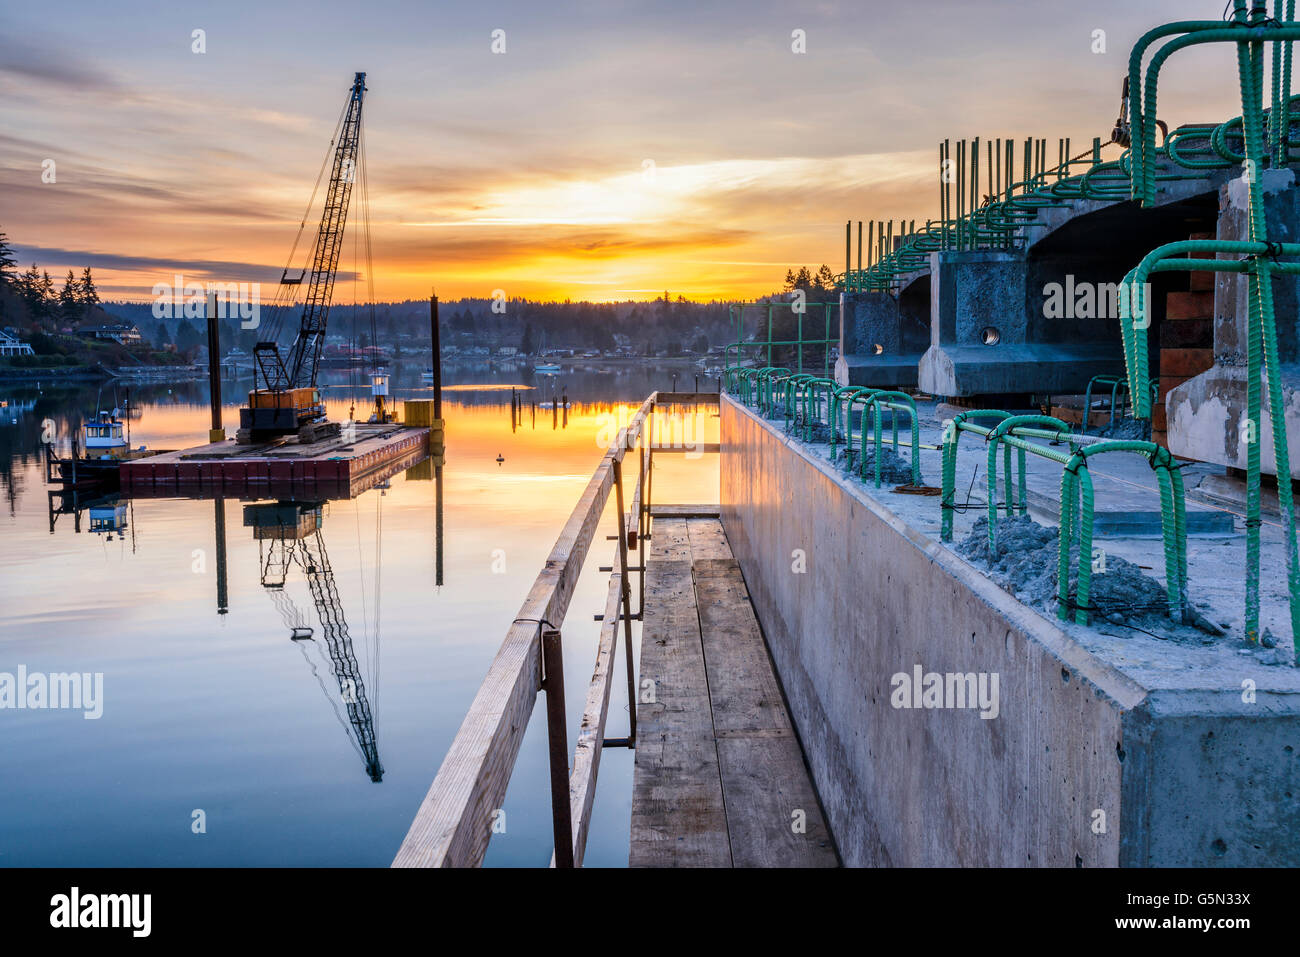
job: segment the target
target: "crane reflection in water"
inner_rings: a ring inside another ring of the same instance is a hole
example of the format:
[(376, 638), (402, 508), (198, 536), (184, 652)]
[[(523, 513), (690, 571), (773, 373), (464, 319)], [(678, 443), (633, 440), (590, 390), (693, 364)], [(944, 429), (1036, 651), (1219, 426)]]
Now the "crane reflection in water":
[[(364, 649), (365, 670), (359, 662), (323, 533), (327, 499), (306, 501), (278, 500), (244, 504), (241, 521), (258, 544), (259, 578), (288, 633), (287, 638), (298, 648), (373, 782), (381, 782), (384, 774), (374, 722), (380, 664), (380, 572), (382, 564), (382, 505), (388, 484), (385, 478), (376, 482), (374, 579), (370, 607), (373, 611), (373, 628)], [(132, 498), (102, 489), (49, 490), (49, 533), (54, 534), (60, 516), (71, 516), (74, 534), (87, 530), (100, 540), (126, 540), (130, 529), (131, 551), (135, 551)], [(430, 481), (435, 511), (435, 585), (443, 584), (443, 468), (427, 457), (405, 470), (406, 481)], [(221, 616), (229, 611), (229, 599), (225, 497), (216, 494), (213, 498), (216, 557), (216, 611)], [(298, 573), (306, 581), (315, 609), (315, 623), (295, 604), (286, 587)], [(89, 522), (83, 527), (82, 516), (88, 514)]]
[[(367, 694), (366, 681), (358, 662), (322, 532), (323, 502), (276, 501), (243, 506), (243, 525), (252, 528), (259, 547), (260, 580), (289, 631), (289, 639), (296, 643), (361, 758), (372, 782), (382, 782), (383, 770), (379, 757), (373, 710)], [(301, 570), (310, 590), (321, 629), (317, 636), (284, 588), (294, 566)], [(369, 675), (372, 690), (377, 683), (379, 666), (379, 552), (383, 538), (376, 536), (375, 621), (367, 656), (371, 667)], [(321, 663), (334, 678), (347, 722), (306, 649), (313, 647)], [(377, 529), (382, 514), (377, 506)]]

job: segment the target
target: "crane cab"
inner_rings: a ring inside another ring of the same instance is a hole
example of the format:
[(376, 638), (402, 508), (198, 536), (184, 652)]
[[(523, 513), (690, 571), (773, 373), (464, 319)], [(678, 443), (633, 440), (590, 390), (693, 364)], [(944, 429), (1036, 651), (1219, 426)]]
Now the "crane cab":
[(240, 434), (249, 441), (259, 441), (285, 435), (300, 434), (300, 440), (305, 437), (311, 440), (312, 436), (303, 436), (299, 432), (325, 418), (325, 409), (318, 387), (302, 387), (281, 390), (261, 389), (250, 391), (248, 406), (240, 409)]

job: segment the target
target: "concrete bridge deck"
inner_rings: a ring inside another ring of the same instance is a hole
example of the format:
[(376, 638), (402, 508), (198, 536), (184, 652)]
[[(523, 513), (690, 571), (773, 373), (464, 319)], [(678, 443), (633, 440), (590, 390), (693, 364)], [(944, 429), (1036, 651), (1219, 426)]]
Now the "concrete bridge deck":
[[(651, 548), (646, 564), (646, 593), (640, 657), (641, 700), (637, 707), (638, 739), (635, 759), (630, 866), (836, 867), (839, 862), (739, 567), (717, 517), (676, 517), (671, 513), (653, 518)], [(717, 506), (679, 509), (681, 515), (717, 514)]]

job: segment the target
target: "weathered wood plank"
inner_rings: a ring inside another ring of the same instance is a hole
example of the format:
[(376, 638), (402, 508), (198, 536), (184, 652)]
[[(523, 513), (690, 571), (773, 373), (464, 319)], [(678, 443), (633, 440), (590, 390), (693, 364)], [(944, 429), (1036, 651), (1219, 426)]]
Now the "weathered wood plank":
[(584, 560), (613, 485), (613, 465), (635, 441), (655, 400), (652, 394), (606, 452), (565, 525), (489, 669), (456, 736), (393, 861), (393, 866), (478, 866), (486, 852), (494, 812), (500, 808), (540, 686), (540, 621), (559, 626), (563, 621)]
[[(690, 525), (695, 589), (733, 862), (737, 867), (835, 867), (837, 859), (739, 567), (723, 537), (705, 521), (691, 521)], [(727, 557), (698, 557), (703, 553), (714, 555), (723, 550)]]
[[(629, 865), (723, 867), (731, 865), (724, 800), (709, 708), (709, 695), (689, 561), (689, 546), (683, 521), (655, 522), (652, 555), (647, 561), (647, 596), (642, 635), (641, 668), (642, 687), (648, 678), (655, 696), (652, 702), (639, 701)], [(665, 552), (682, 558), (661, 558)]]
[(676, 445), (655, 445), (652, 451), (662, 454), (703, 454), (720, 452), (720, 443), (693, 442)]
[[(687, 525), (686, 521), (681, 519), (655, 519), (652, 526), (652, 546), (649, 561), (690, 561), (691, 556)], [(651, 596), (647, 595), (647, 604)]]
[(662, 391), (655, 394), (659, 404), (664, 406), (679, 405), (706, 405), (719, 403), (719, 392), (678, 392)]
[[(792, 725), (737, 562), (730, 557), (722, 559), (696, 558), (693, 562), (693, 574), (715, 731), (790, 730)], [(695, 555), (695, 533), (692, 529), (692, 551)]]
[(732, 553), (728, 544), (720, 521), (712, 518), (692, 518), (687, 521), (688, 535), (690, 542), (693, 561), (716, 559), (733, 559)]
[(650, 513), (652, 517), (667, 519), (676, 518), (680, 519), (699, 518), (720, 518), (720, 507), (715, 504), (661, 504), (651, 506)]
[(731, 736), (719, 737), (716, 742), (724, 791), (732, 856), (735, 867), (835, 867), (839, 865), (798, 742), (791, 731), (780, 735)]
[(598, 645), (596, 665), (589, 687), (575, 751), (570, 783), (575, 865), (581, 867), (594, 803), (599, 765), (605, 735), (619, 634), (622, 576), (616, 572), (611, 576)]

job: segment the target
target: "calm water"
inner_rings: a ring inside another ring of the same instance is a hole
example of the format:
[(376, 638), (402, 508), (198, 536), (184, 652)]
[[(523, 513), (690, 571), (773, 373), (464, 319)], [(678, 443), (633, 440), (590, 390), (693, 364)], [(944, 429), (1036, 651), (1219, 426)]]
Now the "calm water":
[[(282, 591), (262, 585), (281, 574), (272, 544), (244, 522), (247, 502), (176, 499), (125, 501), (119, 530), (91, 531), (91, 513), (51, 515), (38, 447), (42, 419), (53, 419), (64, 436), (82, 414), (113, 405), (113, 388), (52, 391), (0, 383), (0, 485), (5, 497), (0, 525), (0, 672), (103, 672), (103, 715), (94, 721), (73, 710), (0, 710), (0, 865), (388, 865), (523, 598), (603, 451), (613, 424), (654, 389), (671, 388), (673, 370), (565, 373), (570, 406), (567, 425), (542, 409), (511, 431), (509, 384), (534, 385), (532, 371), (508, 369), (448, 368), (444, 403), (449, 442), (444, 492), (443, 585), (435, 584), (434, 484), (411, 472), (353, 500), (327, 502), (309, 546), (328, 555), (372, 723), (382, 780), (374, 782), (327, 654), (317, 610), (301, 561), (289, 562)], [(506, 831), (492, 839), (487, 864), (546, 866), (551, 846), (544, 707), (536, 708), (505, 803)], [(595, 658), (596, 613), (602, 610), (613, 544), (603, 539), (615, 526), (612, 500), (594, 544), (564, 628), (570, 752)], [(200, 442), (208, 423), (206, 384), (132, 387), (131, 444), (180, 449)], [(587, 863), (620, 867), (627, 862), (632, 753), (613, 749), (604, 754)], [(664, 456), (656, 464), (655, 501), (716, 501), (716, 457)], [(354, 394), (346, 373), (326, 373), (331, 419), (345, 419)], [(415, 365), (393, 370), (394, 399), (430, 397)], [(217, 508), (225, 515), (226, 609), (218, 611)], [(609, 734), (626, 734), (626, 689), (614, 684)], [(246, 382), (227, 384), (225, 424), (232, 434)], [(550, 380), (540, 379), (526, 401), (550, 399)], [(695, 371), (681, 367), (679, 386), (693, 388)], [(313, 638), (292, 641), (292, 627), (306, 625)], [(193, 833), (196, 810), (206, 819), (206, 833)]]

